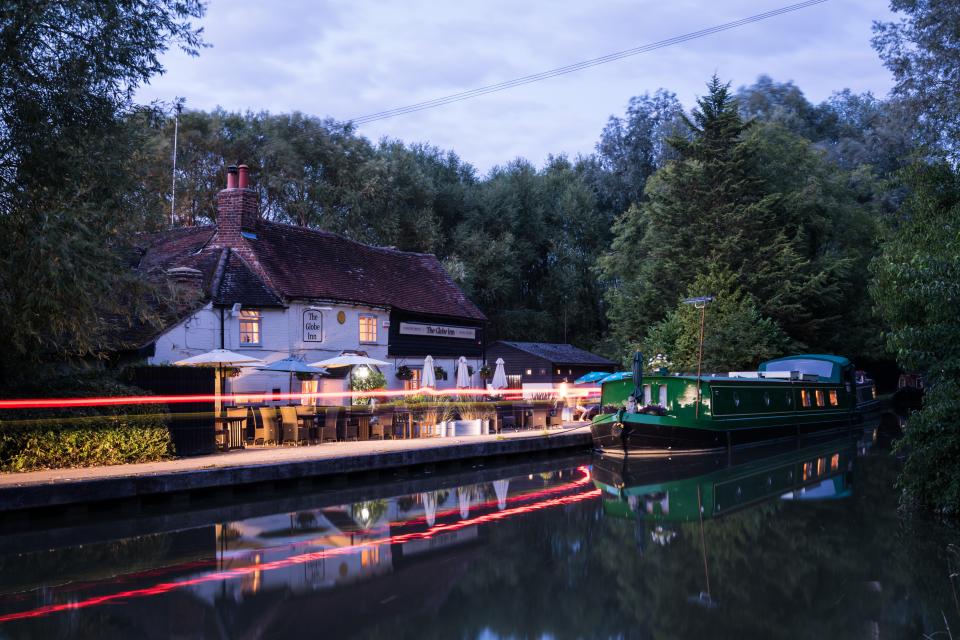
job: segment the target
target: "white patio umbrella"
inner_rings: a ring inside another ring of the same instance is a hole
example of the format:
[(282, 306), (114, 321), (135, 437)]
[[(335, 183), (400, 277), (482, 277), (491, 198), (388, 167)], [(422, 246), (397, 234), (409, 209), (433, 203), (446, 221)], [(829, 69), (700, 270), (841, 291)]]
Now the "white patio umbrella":
[(373, 366), (391, 366), (390, 362), (383, 361), (370, 357), (357, 354), (342, 354), (342, 355), (309, 364), (309, 366), (314, 367), (336, 368), (341, 367), (350, 367), (362, 365)]
[(216, 367), (215, 386), (215, 409), (216, 415), (220, 415), (221, 405), (221, 395), (223, 391), (221, 387), (223, 378), (222, 369), (226, 366), (253, 366), (265, 364), (260, 360), (254, 357), (236, 353), (225, 349), (214, 349), (214, 350), (175, 362), (176, 366), (199, 366)]
[(491, 386), (494, 390), (507, 388), (508, 384), (505, 372), (504, 361), (501, 357), (496, 360), (496, 368), (491, 382)]
[(470, 385), (470, 375), (466, 357), (462, 356), (458, 359), (457, 368), (457, 382), (456, 384), (457, 388), (468, 388)]
[(423, 388), (436, 388), (437, 384), (436, 385), (435, 367), (433, 357), (429, 355), (425, 357), (423, 367), (420, 386)]
[(506, 504), (509, 486), (509, 479), (505, 479), (492, 482), (497, 498), (498, 504), (498, 509), (501, 511), (506, 508)]
[(425, 492), (421, 494), (425, 513), (426, 520), (428, 527), (432, 527), (435, 524), (437, 504), (436, 497), (437, 497), (435, 492)]

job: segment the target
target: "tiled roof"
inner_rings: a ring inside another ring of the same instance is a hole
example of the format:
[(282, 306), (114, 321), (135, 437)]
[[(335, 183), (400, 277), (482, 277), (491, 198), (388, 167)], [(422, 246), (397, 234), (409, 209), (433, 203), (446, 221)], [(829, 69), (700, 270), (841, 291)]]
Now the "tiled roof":
[(238, 302), (245, 306), (254, 307), (283, 307), (283, 302), (250, 268), (238, 254), (225, 249), (229, 253), (224, 257), (225, 263), (222, 271), (214, 278), (217, 285), (217, 291), (213, 292), (212, 299), (214, 304), (229, 306)]
[(328, 232), (265, 221), (261, 221), (255, 237), (245, 240), (270, 283), (265, 283), (253, 268), (232, 251), (222, 270), (217, 270), (224, 249), (209, 246), (217, 229), (212, 226), (176, 229), (144, 237), (139, 267), (146, 271), (166, 271), (181, 267), (197, 269), (202, 273), (204, 290), (216, 304), (230, 304), (235, 301), (251, 305), (273, 306), (282, 303), (282, 299), (316, 299), (347, 302), (395, 308), (414, 313), (483, 320), (485, 316), (463, 293), (451, 279), (435, 256), (364, 245)]
[(364, 245), (331, 233), (302, 227), (262, 222), (257, 239), (249, 241), (260, 262), (278, 288), (287, 298), (313, 298), (337, 300), (387, 306), (411, 312), (482, 320), (486, 318), (451, 279), (435, 256)]
[(569, 344), (528, 342), (500, 341), (500, 343), (525, 352), (555, 364), (586, 365), (599, 365), (608, 366), (616, 364), (605, 358)]

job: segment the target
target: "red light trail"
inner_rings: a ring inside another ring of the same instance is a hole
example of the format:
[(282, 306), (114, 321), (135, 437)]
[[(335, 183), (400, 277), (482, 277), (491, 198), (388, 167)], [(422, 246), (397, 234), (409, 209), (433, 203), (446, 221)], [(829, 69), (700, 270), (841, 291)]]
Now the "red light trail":
[[(390, 390), (355, 392), (278, 393), (250, 394), (237, 393), (219, 396), (220, 401), (246, 404), (279, 401), (335, 399), (381, 398), (429, 396), (435, 397), (454, 396), (486, 396), (491, 395), (488, 389), (470, 388), (437, 390), (429, 389)], [(0, 400), (0, 409), (28, 409), (94, 407), (155, 404), (174, 404), (208, 402), (215, 402), (218, 396), (212, 394), (186, 395), (119, 396), (80, 398), (32, 398)], [(568, 389), (564, 394), (568, 397), (583, 398), (598, 395), (601, 390), (597, 387)], [(503, 390), (497, 395), (505, 400), (514, 400), (524, 398), (521, 390)], [(560, 395), (560, 389), (548, 390), (537, 390), (538, 394)]]
[[(332, 557), (350, 554), (362, 549), (395, 544), (402, 544), (415, 540), (429, 539), (438, 534), (448, 533), (468, 527), (502, 520), (552, 507), (574, 504), (600, 496), (600, 489), (594, 489), (583, 493), (547, 499), (533, 504), (519, 506), (447, 524), (437, 524), (425, 531), (402, 534), (342, 547), (301, 554), (279, 560), (216, 572), (184, 580), (161, 583), (152, 587), (130, 590), (63, 604), (48, 605), (25, 611), (0, 615), (0, 623), (40, 617), (63, 611), (82, 609), (125, 600), (164, 594), (177, 589), (223, 580), (236, 579), (257, 572), (265, 572)], [(586, 468), (580, 467), (588, 474), (586, 478), (570, 484), (584, 484), (590, 478)]]

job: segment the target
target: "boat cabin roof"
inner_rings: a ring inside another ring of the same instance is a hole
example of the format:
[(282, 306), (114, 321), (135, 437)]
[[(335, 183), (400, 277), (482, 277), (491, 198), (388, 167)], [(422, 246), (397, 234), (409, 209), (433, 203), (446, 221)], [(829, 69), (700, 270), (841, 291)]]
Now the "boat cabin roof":
[(759, 372), (789, 372), (796, 371), (806, 375), (816, 375), (821, 381), (841, 382), (843, 371), (851, 365), (850, 360), (841, 356), (825, 354), (802, 354), (775, 359), (760, 364)]

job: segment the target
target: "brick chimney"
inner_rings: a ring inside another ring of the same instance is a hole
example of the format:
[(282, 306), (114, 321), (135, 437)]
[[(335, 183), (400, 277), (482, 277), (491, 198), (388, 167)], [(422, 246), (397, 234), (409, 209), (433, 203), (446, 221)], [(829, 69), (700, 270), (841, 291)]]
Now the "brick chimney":
[(249, 187), (248, 165), (232, 166), (228, 168), (226, 188), (219, 192), (217, 198), (217, 210), (216, 233), (211, 243), (212, 247), (229, 248), (237, 254), (258, 274), (268, 287), (274, 288), (270, 276), (261, 265), (256, 254), (255, 246), (257, 241), (257, 235), (260, 231), (259, 196), (255, 190)]
[(221, 242), (227, 245), (241, 238), (240, 231), (247, 231), (255, 233), (259, 227), (259, 197), (256, 191), (248, 187), (248, 167), (244, 165), (228, 167), (227, 187), (218, 193), (217, 218), (217, 226), (218, 236)]

